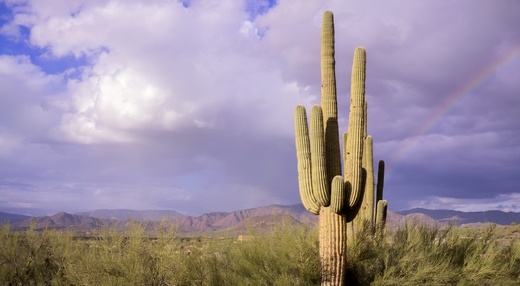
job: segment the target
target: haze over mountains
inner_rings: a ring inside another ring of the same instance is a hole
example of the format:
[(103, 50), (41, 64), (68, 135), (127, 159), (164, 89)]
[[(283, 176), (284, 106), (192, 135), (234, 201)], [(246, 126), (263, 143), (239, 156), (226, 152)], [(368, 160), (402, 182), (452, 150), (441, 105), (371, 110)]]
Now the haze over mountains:
[[(153, 210), (141, 211), (120, 209), (116, 210), (97, 210), (90, 212), (83, 212), (72, 214), (61, 212), (52, 216), (36, 217), (38, 223), (35, 229), (42, 229), (46, 227), (61, 229), (72, 229), (85, 231), (95, 229), (99, 229), (105, 226), (127, 227), (133, 220), (147, 223), (149, 228), (153, 230), (153, 225), (162, 220), (172, 222), (177, 226), (180, 233), (206, 233), (222, 231), (242, 232), (247, 230), (248, 225), (264, 227), (269, 227), (282, 220), (295, 224), (316, 224), (319, 218), (306, 211), (301, 204), (288, 206), (280, 205), (274, 205), (230, 212), (216, 212), (204, 214), (200, 216), (185, 216), (173, 210)], [(520, 213), (496, 211), (476, 212), (464, 212), (449, 210), (430, 210), (421, 208), (396, 212), (388, 211), (387, 226), (393, 228), (404, 225), (407, 220), (432, 225), (439, 225), (449, 223), (465, 224), (494, 223), (501, 225), (507, 225), (515, 222), (520, 224)], [(11, 227), (15, 229), (23, 229), (29, 227), (35, 218), (31, 217), (0, 212), (0, 222), (10, 221)]]

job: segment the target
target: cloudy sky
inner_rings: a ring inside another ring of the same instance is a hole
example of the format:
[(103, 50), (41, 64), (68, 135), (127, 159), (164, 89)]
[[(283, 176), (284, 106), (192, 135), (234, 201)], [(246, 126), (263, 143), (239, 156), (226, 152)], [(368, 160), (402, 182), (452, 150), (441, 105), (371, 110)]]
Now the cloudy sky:
[(299, 203), (293, 123), (293, 108), (300, 103), (308, 107), (320, 102), (320, 29), (322, 12), (334, 11), (336, 34), (336, 62), (341, 132), (347, 128), (351, 62), (356, 45), (367, 48), (367, 99), (369, 103), (369, 132), (374, 138), (375, 160), (384, 159), (387, 164), (385, 196), (392, 211), (418, 207), (472, 211), (494, 209), (520, 212), (520, 16), (520, 0), (479, 1), (399, 0), (393, 1), (201, 0), (0, 0), (0, 211), (38, 215), (106, 209), (173, 209), (193, 216), (212, 211), (229, 211), (266, 205)]

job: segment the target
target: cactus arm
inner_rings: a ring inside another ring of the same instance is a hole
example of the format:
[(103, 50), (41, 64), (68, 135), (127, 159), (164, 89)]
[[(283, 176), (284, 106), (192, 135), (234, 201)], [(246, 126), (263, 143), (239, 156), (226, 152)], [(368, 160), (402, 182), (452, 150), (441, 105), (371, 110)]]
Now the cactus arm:
[(360, 221), (367, 221), (373, 224), (375, 210), (374, 185), (373, 159), (373, 141), (372, 136), (367, 136), (365, 139), (363, 154), (363, 167), (366, 171), (367, 176), (365, 188), (362, 205), (360, 211)]
[(382, 160), (380, 160), (378, 164), (378, 177), (376, 191), (376, 200), (377, 202), (383, 199), (383, 194), (384, 180), (385, 162)]
[(330, 202), (330, 187), (328, 180), (326, 169), (326, 158), (324, 136), (323, 119), (322, 108), (318, 105), (314, 105), (311, 109), (311, 133), (310, 135), (311, 151), (312, 179), (313, 191), (314, 197), (319, 205), (324, 206), (329, 206)]
[(347, 221), (352, 221), (356, 216), (361, 206), (364, 192), (364, 186), (366, 182), (366, 171), (362, 167), (362, 162), (364, 137), (365, 101), (364, 96), (365, 92), (366, 58), (365, 48), (359, 47), (355, 51), (352, 69), (351, 90), (351, 97), (348, 130), (348, 134), (344, 148), (344, 178), (346, 185), (345, 187), (349, 198), (348, 206), (345, 212)]
[(342, 176), (335, 176), (333, 179), (331, 189), (332, 189), (331, 194), (331, 202), (330, 207), (333, 212), (337, 214), (338, 214), (342, 213), (346, 202), (348, 198), (344, 186), (344, 182)]
[(319, 207), (314, 196), (312, 186), (311, 152), (309, 134), (305, 106), (299, 105), (295, 109), (294, 114), (296, 146), (298, 167), (298, 178), (300, 194), (304, 207), (310, 212), (314, 214), (319, 214)]
[(376, 190), (376, 199), (377, 205), (376, 212), (376, 222), (375, 220), (376, 231), (383, 229), (386, 224), (387, 210), (388, 206), (388, 202), (385, 200), (383, 200), (384, 173), (385, 169), (385, 164), (383, 160), (380, 160), (378, 166), (378, 178)]
[[(360, 185), (358, 189), (357, 197), (353, 204), (348, 206), (348, 208), (346, 207), (344, 213), (346, 214), (346, 218), (347, 222), (351, 222), (357, 216), (358, 216), (363, 200), (364, 195), (367, 176), (367, 173), (365, 169), (361, 169), (361, 175), (359, 183)], [(345, 187), (347, 194), (347, 198), (351, 197), (354, 192), (350, 182), (345, 182)]]
[(368, 135), (367, 136), (368, 130), (367, 118), (368, 116), (368, 103), (366, 99), (364, 101), (364, 117), (363, 121), (364, 129), (363, 127), (364, 133), (364, 137), (365, 139)]
[(346, 160), (344, 164), (344, 180), (350, 182), (352, 189), (349, 204), (354, 207), (362, 195), (361, 184), (362, 155), (363, 151), (364, 119), (365, 70), (366, 68), (366, 53), (364, 48), (359, 47), (355, 50), (352, 70), (351, 91), (351, 96), (349, 120), (348, 131), (349, 133), (345, 150), (346, 154)]
[(386, 223), (387, 212), (388, 202), (385, 200), (380, 200), (377, 202), (377, 206), (376, 225), (376, 229), (383, 229)]

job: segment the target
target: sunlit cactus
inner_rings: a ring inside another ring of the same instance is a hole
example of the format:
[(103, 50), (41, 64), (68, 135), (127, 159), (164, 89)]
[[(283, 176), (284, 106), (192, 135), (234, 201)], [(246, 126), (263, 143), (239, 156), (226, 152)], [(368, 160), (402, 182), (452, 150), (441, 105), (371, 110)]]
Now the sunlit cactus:
[[(322, 285), (344, 285), (346, 272), (347, 232), (347, 225), (351, 226), (353, 234), (355, 225), (349, 224), (358, 214), (363, 206), (362, 219), (375, 223), (374, 216), (382, 221), (386, 218), (386, 201), (382, 203), (381, 210), (375, 211), (374, 197), (380, 197), (374, 194), (374, 181), (372, 157), (372, 138), (366, 135), (366, 103), (365, 98), (366, 52), (362, 46), (355, 49), (352, 71), (350, 113), (347, 133), (343, 133), (343, 159), (340, 153), (334, 51), (334, 28), (332, 12), (327, 11), (323, 14), (321, 59), (322, 91), (321, 105), (313, 105), (310, 114), (310, 129), (309, 129), (305, 107), (298, 105), (295, 110), (295, 131), (298, 166), (298, 177), (300, 194), (304, 207), (312, 213), (319, 215), (320, 262), (321, 263)], [(341, 161), (343, 161), (343, 177), (342, 174)], [(383, 221), (379, 225), (384, 225)]]

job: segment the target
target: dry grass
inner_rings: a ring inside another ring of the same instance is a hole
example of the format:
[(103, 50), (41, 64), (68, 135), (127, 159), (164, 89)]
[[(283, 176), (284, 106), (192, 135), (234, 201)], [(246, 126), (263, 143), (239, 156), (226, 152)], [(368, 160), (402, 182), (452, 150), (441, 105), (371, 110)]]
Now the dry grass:
[[(22, 232), (12, 231), (5, 225), (0, 232), (0, 285), (236, 285), (319, 285), (319, 269), (318, 236), (314, 228), (282, 223), (266, 234), (251, 228), (251, 238), (240, 242), (236, 238), (180, 240), (175, 231), (175, 227), (163, 224), (157, 224), (153, 240), (145, 230), (144, 225), (136, 223), (127, 231), (123, 232), (113, 229), (104, 229), (95, 237), (88, 239), (80, 239), (71, 232), (48, 230), (37, 232), (32, 228)], [(517, 225), (502, 227), (490, 225), (483, 228), (437, 228), (418, 225), (408, 225), (402, 229), (380, 233), (373, 237), (369, 231), (360, 232), (349, 251), (351, 285), (517, 285), (520, 278), (520, 240), (517, 236), (520, 229)]]

